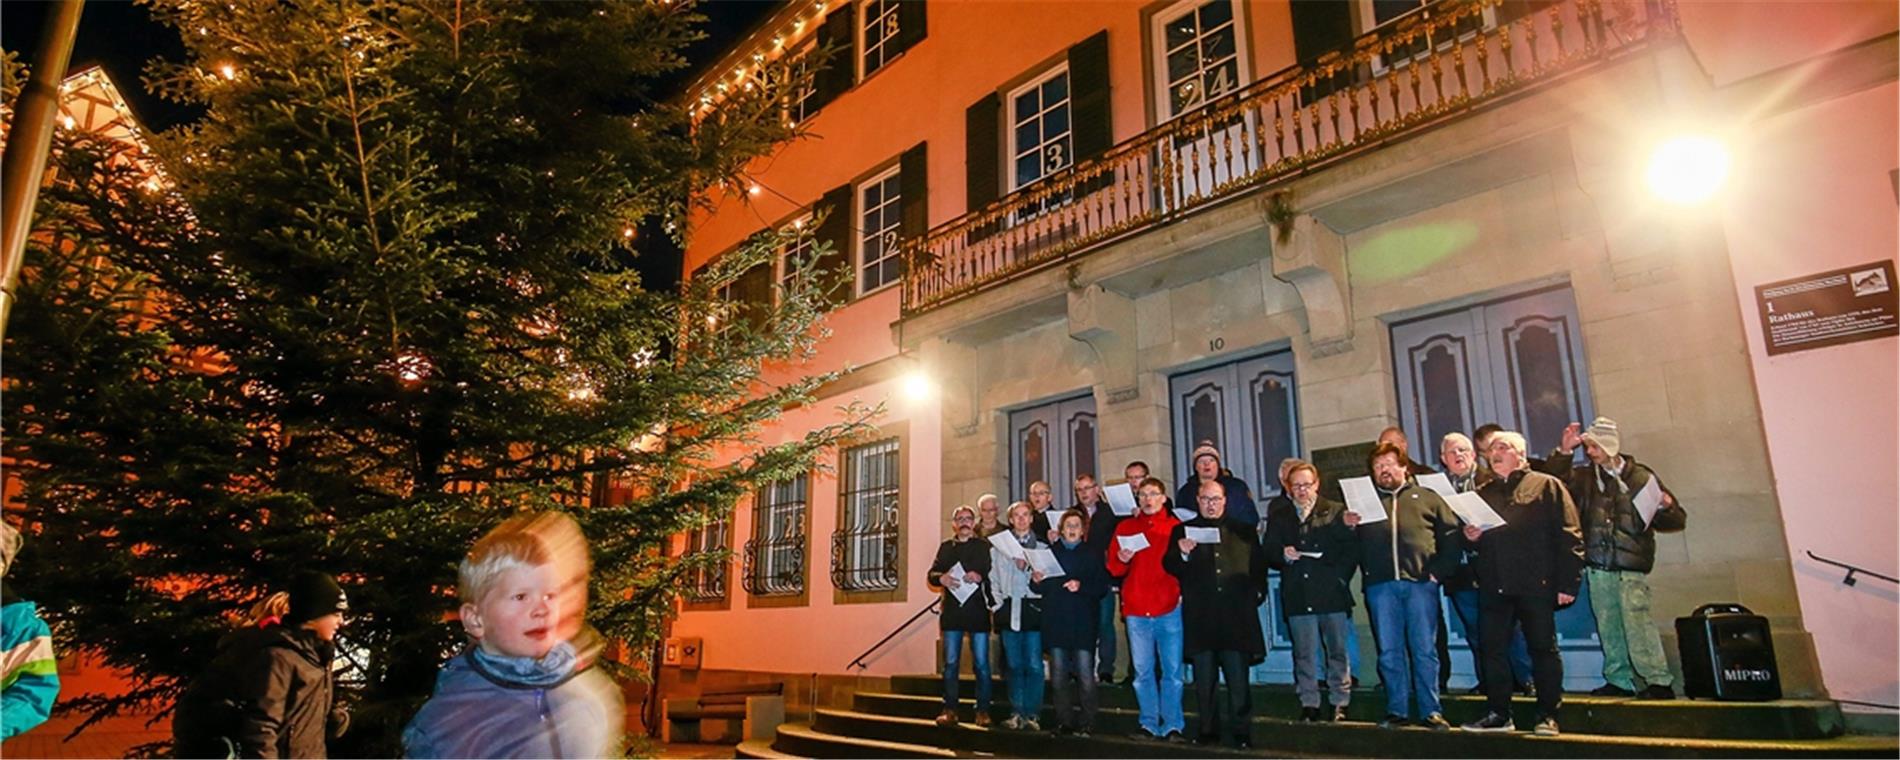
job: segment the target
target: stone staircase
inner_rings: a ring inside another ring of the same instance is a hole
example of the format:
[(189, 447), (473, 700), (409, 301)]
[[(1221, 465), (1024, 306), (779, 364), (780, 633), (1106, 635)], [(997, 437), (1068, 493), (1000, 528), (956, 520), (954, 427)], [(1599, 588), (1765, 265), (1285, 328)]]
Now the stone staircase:
[[(1727, 703), (1681, 700), (1658, 702), (1565, 695), (1562, 737), (1538, 738), (1526, 732), (1479, 734), (1456, 731), (1435, 733), (1424, 729), (1382, 730), (1374, 724), (1383, 712), (1383, 692), (1369, 688), (1355, 692), (1348, 723), (1303, 724), (1287, 719), (1298, 714), (1298, 701), (1290, 686), (1254, 686), (1253, 749), (1249, 751), (1124, 738), (1137, 727), (1134, 693), (1126, 687), (1104, 685), (1094, 733), (1087, 739), (973, 726), (973, 699), (962, 700), (962, 723), (953, 727), (936, 727), (941, 680), (935, 676), (893, 677), (890, 692), (856, 691), (850, 709), (816, 708), (810, 721), (784, 724), (772, 740), (740, 744), (737, 756), (755, 758), (1133, 757), (1152, 758), (1225, 757), (1885, 757), (1900, 757), (1900, 740), (1893, 736), (1848, 735), (1839, 705), (1828, 700), (1784, 700), (1766, 703)], [(1482, 697), (1460, 694), (1445, 697), (1446, 715), (1454, 723), (1476, 719), (1483, 711)], [(1519, 725), (1529, 727), (1535, 708), (1533, 700), (1519, 696), (1513, 703)], [(1006, 715), (1006, 690), (1001, 679), (994, 681), (995, 715)], [(974, 694), (974, 683), (966, 677), (959, 693)], [(1191, 689), (1187, 698), (1191, 727), (1195, 708)]]

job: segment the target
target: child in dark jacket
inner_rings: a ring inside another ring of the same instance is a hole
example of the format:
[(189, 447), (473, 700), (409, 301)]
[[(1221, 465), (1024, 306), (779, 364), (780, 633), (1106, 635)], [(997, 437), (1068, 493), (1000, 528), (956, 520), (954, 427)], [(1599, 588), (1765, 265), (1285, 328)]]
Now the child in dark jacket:
[(471, 641), (441, 669), (433, 695), (404, 731), (405, 755), (412, 758), (619, 757), (624, 712), (619, 690), (606, 675), (592, 668), (593, 648), (576, 644), (598, 640), (582, 630), (588, 560), (586, 543), (572, 519), (560, 513), (540, 513), (508, 519), (475, 544), (459, 568), (460, 620)]

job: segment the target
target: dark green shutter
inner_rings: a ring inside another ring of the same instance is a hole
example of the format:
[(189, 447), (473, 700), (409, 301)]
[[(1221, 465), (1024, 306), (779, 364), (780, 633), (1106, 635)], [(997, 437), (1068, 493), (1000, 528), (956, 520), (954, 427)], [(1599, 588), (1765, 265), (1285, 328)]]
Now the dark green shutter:
[(1296, 58), (1300, 63), (1308, 63), (1325, 53), (1340, 49), (1350, 44), (1354, 37), (1350, 2), (1346, 0), (1302, 0), (1290, 3)]
[(1114, 144), (1112, 135), (1107, 32), (1102, 31), (1069, 48), (1067, 55), (1071, 90), (1071, 107), (1074, 161), (1079, 162), (1098, 156)]
[(817, 30), (815, 43), (818, 49), (828, 53), (824, 66), (814, 77), (814, 92), (809, 110), (815, 112), (851, 88), (854, 80), (858, 50), (854, 24), (856, 5), (849, 5), (829, 14)]
[(1000, 195), (1000, 128), (999, 123), (1001, 100), (997, 93), (991, 92), (966, 109), (966, 212), (975, 212), (995, 201)]
[(920, 238), (928, 232), (928, 184), (926, 143), (920, 143), (903, 153), (900, 159), (900, 235), (906, 240)]
[(847, 184), (826, 193), (814, 211), (825, 216), (814, 232), (815, 243), (829, 244), (829, 251), (819, 258), (816, 269), (821, 278), (839, 277), (838, 287), (829, 294), (834, 301), (841, 303), (846, 302), (854, 291), (853, 282), (855, 275), (850, 266), (854, 212), (853, 206), (854, 192), (852, 185)]
[(926, 37), (926, 0), (900, 0), (898, 11), (899, 29), (896, 40), (896, 51), (908, 50)]

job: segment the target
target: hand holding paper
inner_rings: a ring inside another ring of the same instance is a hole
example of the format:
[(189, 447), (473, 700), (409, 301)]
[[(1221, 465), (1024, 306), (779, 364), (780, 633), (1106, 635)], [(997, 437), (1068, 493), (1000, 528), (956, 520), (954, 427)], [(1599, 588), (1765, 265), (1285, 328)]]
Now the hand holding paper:
[(1475, 527), (1482, 531), (1487, 531), (1506, 524), (1505, 520), (1477, 494), (1468, 492), (1453, 495), (1444, 499), (1453, 510), (1467, 525)]
[(1117, 541), (1121, 549), (1131, 552), (1138, 552), (1147, 548), (1150, 546), (1145, 534), (1135, 533), (1137, 534), (1117, 536)]
[(1651, 523), (1656, 513), (1663, 506), (1663, 493), (1660, 488), (1658, 479), (1652, 475), (1643, 488), (1639, 490), (1631, 500), (1643, 521), (1645, 528)]
[(1454, 497), (1457, 492), (1446, 475), (1442, 473), (1428, 473), (1415, 476), (1418, 484), (1438, 494), (1448, 500)]
[(1031, 567), (1045, 578), (1065, 576), (1065, 573), (1060, 564), (1051, 550), (1046, 548), (1035, 548), (1026, 552)]
[(1358, 477), (1339, 480), (1348, 510), (1360, 516), (1360, 525), (1386, 520), (1388, 516), (1370, 477)]
[(966, 603), (971, 596), (978, 590), (979, 584), (961, 581), (967, 573), (960, 561), (946, 572), (945, 576), (960, 579), (956, 584), (945, 584), (959, 604)]
[(1220, 543), (1220, 533), (1218, 528), (1210, 527), (1186, 527), (1184, 537), (1199, 544), (1207, 544), (1211, 545)]
[(989, 542), (999, 551), (1011, 559), (1025, 559), (1024, 550), (1020, 543), (1012, 532), (1005, 530), (989, 536)]

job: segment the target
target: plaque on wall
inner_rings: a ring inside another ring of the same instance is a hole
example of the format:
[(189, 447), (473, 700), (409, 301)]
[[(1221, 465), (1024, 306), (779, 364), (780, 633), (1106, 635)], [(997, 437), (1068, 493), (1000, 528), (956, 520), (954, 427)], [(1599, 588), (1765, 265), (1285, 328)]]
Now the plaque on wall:
[(1766, 351), (1770, 356), (1884, 337), (1900, 335), (1900, 291), (1895, 290), (1893, 261), (1885, 260), (1757, 286), (1755, 290)]
[(1311, 461), (1319, 470), (1321, 477), (1320, 492), (1323, 497), (1336, 501), (1344, 501), (1339, 482), (1343, 479), (1371, 475), (1367, 465), (1367, 459), (1376, 444), (1376, 440), (1363, 443), (1313, 450)]

